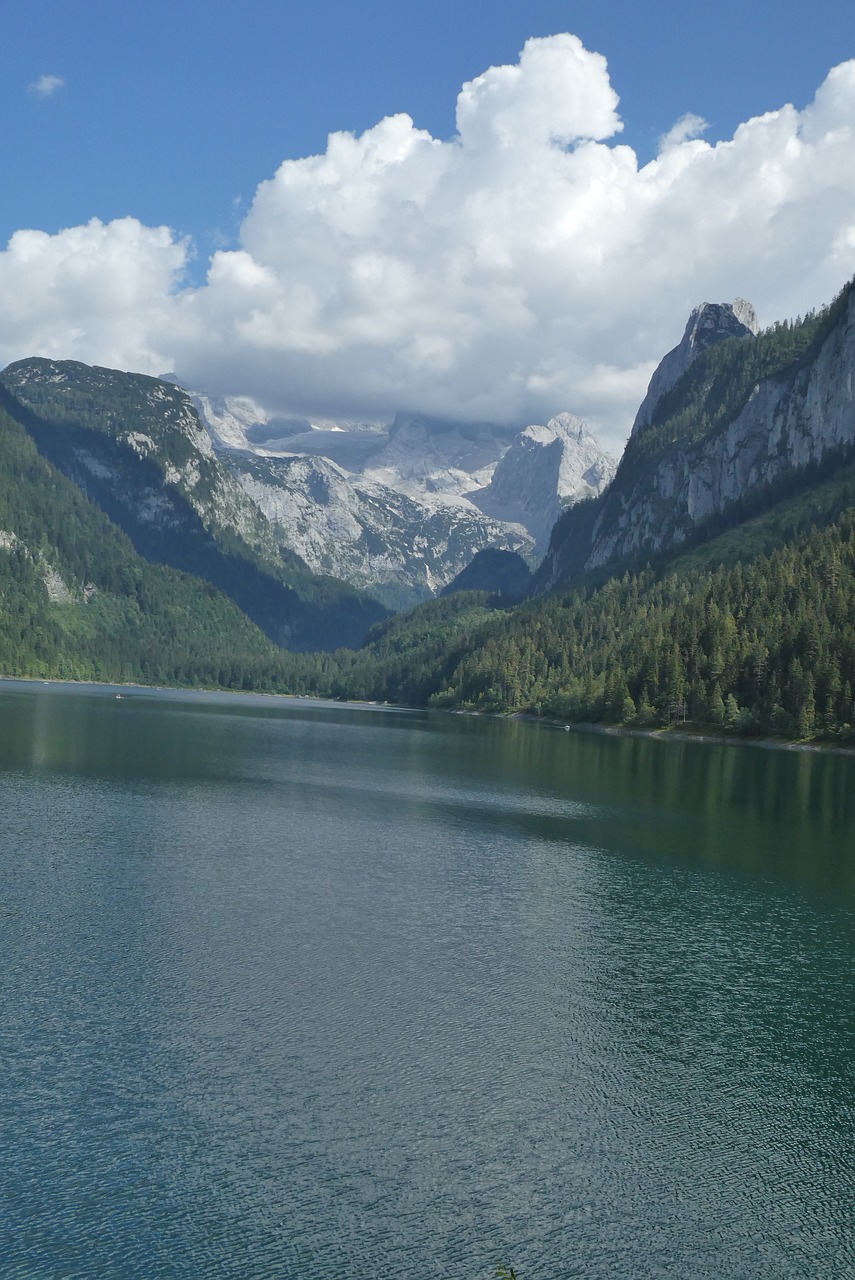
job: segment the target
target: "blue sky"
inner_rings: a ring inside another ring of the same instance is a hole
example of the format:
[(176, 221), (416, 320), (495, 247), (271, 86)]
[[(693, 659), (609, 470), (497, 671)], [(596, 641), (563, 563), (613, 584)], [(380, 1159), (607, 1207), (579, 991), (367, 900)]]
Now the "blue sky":
[[(81, 304), (79, 324), (64, 337), (67, 312), (33, 321), (30, 344), (43, 353), (134, 363), (152, 372), (159, 359), (183, 360), (190, 374), (213, 382), (222, 357), (196, 358), (190, 333), (221, 317), (207, 275), (212, 252), (244, 249), (260, 270), (275, 272), (283, 290), (275, 312), (322, 286), (271, 247), (274, 223), (286, 238), (317, 205), (317, 190), (295, 211), (292, 188), (284, 205), (270, 189), (245, 223), (260, 183), (270, 183), (283, 161), (325, 155), (328, 133), (345, 129), (359, 135), (401, 112), (439, 144), (455, 137), (455, 104), (461, 87), (494, 67), (515, 66), (527, 39), (567, 32), (577, 35), (586, 52), (604, 54), (623, 131), (600, 130), (601, 148), (632, 147), (640, 170), (656, 158), (662, 135), (687, 114), (703, 119), (697, 133), (707, 145), (732, 139), (740, 124), (792, 103), (799, 112), (808, 107), (831, 68), (855, 57), (855, 10), (851, 4), (725, 1), (716, 4), (503, 2), (353, 3), (325, 0), (297, 5), (246, 0), (125, 6), (93, 0), (5, 0), (2, 43), (3, 179), (0, 203), (0, 247), (24, 228), (47, 232), (130, 218), (143, 228), (170, 227), (170, 245), (148, 241), (128, 272), (173, 297), (193, 287), (205, 294), (183, 300), (194, 321), (160, 351), (129, 320), (126, 347), (106, 344)], [(686, 307), (701, 286), (741, 292), (740, 268), (762, 307), (815, 305), (839, 272), (855, 270), (848, 254), (847, 187), (814, 169), (818, 202), (839, 202), (837, 221), (818, 230), (828, 252), (793, 250), (793, 289), (773, 286), (786, 259), (770, 255), (768, 287), (742, 264), (723, 262), (678, 283), (662, 278), (668, 293), (647, 338), (622, 356), (605, 350), (639, 322), (637, 306), (625, 329), (603, 326), (603, 346), (578, 341), (564, 380), (554, 369), (560, 348), (554, 300), (530, 290), (516, 330), (533, 334), (546, 314), (543, 342), (514, 372), (520, 395), (504, 392), (508, 418), (569, 409), (583, 412), (616, 436), (653, 358), (679, 338)], [(386, 386), (378, 368), (395, 336), (365, 316), (351, 361), (294, 338), (285, 359), (288, 385), (277, 385), (260, 352), (272, 348), (269, 332), (237, 360), (220, 389), (254, 394), (279, 407), (388, 415), (408, 384), (403, 373)], [(478, 353), (465, 377), (455, 377), (456, 357), (438, 351), (436, 334), (419, 334), (415, 315), (398, 317), (409, 337), (405, 365), (416, 370), (413, 407), (471, 416), (502, 411), (498, 400), (475, 386), (514, 346), (508, 333), (492, 348), (472, 318), (478, 305), (468, 296), (451, 317), (459, 348)], [(370, 197), (380, 213), (361, 245), (386, 283), (390, 273), (376, 266), (381, 224), (394, 229), (409, 203), (387, 185)], [(509, 307), (527, 291), (526, 264), (507, 241), (498, 255)], [(116, 275), (128, 261), (79, 238), (74, 247), (83, 304), (99, 286), (83, 278), (83, 263), (99, 256)], [(473, 157), (464, 203), (494, 208), (503, 186), (496, 167), (483, 183)], [(22, 334), (20, 314), (3, 317), (0, 307), (0, 364), (23, 353), (9, 335)], [(29, 252), (0, 262), (0, 286), (22, 289)], [(430, 217), (430, 228), (443, 227), (444, 245), (479, 233), (450, 226), (448, 211)], [(317, 180), (337, 190), (346, 206), (354, 191), (337, 167)], [(569, 271), (567, 307), (591, 308), (590, 296)], [(606, 367), (599, 392), (581, 386), (583, 362)], [(104, 297), (94, 311), (118, 308), (102, 327), (122, 328), (121, 299)], [(340, 352), (353, 342), (353, 296), (346, 324), (332, 344)], [(811, 235), (811, 219), (804, 213), (789, 225), (790, 240)], [(55, 280), (33, 279), (33, 297), (56, 293)], [(379, 357), (376, 375), (361, 377), (369, 345)], [(240, 289), (247, 289), (247, 261), (223, 259), (223, 267), (242, 270)], [(449, 370), (447, 395), (426, 393)], [(507, 174), (507, 191), (524, 180), (519, 165)], [(402, 270), (403, 254), (389, 252), (390, 271)], [(328, 281), (322, 310), (332, 318), (332, 292)], [(425, 259), (437, 242), (422, 228)], [(357, 368), (359, 385), (349, 399), (348, 378)], [(166, 301), (151, 322), (163, 331)], [(487, 311), (497, 301), (479, 284)], [(125, 289), (132, 306), (143, 285)], [(318, 263), (333, 251), (317, 244)], [(613, 178), (591, 177), (598, 188)], [(768, 215), (779, 226), (781, 208)]]
[[(855, 54), (855, 7), (842, 3), (743, 0), (701, 4), (479, 0), (433, 0), (429, 3), (323, 0), (296, 4), (257, 0), (148, 0), (141, 6), (85, 0), (5, 0), (3, 24), (3, 192), (0, 202), (0, 240), (23, 226), (55, 231), (97, 216), (105, 220), (130, 214), (149, 224), (165, 223), (193, 236), (202, 251), (237, 232), (236, 202), (249, 202), (257, 184), (284, 160), (323, 151), (328, 133), (343, 129), (361, 132), (387, 115), (407, 111), (417, 125), (444, 139), (454, 133), (454, 102), (461, 85), (491, 66), (515, 62), (527, 37), (569, 31), (606, 56), (625, 122), (624, 137), (645, 160), (655, 152), (658, 137), (688, 111), (709, 121), (708, 139), (729, 137), (741, 121), (789, 102), (804, 107), (831, 66)], [(27, 88), (44, 75), (62, 77), (64, 84), (46, 99)]]

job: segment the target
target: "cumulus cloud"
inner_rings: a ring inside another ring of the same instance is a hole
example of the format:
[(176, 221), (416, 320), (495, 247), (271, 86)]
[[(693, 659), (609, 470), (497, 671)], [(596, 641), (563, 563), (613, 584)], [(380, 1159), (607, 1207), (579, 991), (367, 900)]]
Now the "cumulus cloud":
[(167, 227), (149, 228), (130, 217), (104, 224), (97, 219), (52, 235), (32, 230), (17, 231), (0, 257), (0, 359), (3, 363), (30, 355), (75, 359), (149, 373), (163, 372), (169, 362), (170, 347), (161, 343), (174, 324), (174, 289), (185, 266), (188, 249)]
[(66, 84), (63, 77), (47, 74), (45, 74), (39, 77), (28, 86), (30, 91), (42, 98), (50, 97)]
[[(658, 156), (644, 167), (620, 138), (622, 126), (605, 59), (570, 34), (528, 41), (516, 66), (491, 68), (460, 90), (455, 138), (438, 141), (404, 114), (384, 119), (361, 135), (333, 133), (323, 155), (285, 161), (273, 177), (261, 183), (241, 227), (239, 248), (214, 253), (205, 284), (191, 290), (178, 287), (187, 249), (161, 228), (96, 223), (38, 241), (40, 254), (28, 254), (30, 232), (17, 234), (0, 260), (0, 354), (65, 354), (144, 369), (173, 367), (189, 383), (225, 393), (248, 394), (278, 412), (389, 416), (401, 407), (468, 419), (540, 422), (563, 408), (582, 415), (615, 446), (626, 436), (654, 363), (679, 339), (691, 306), (741, 295), (753, 301), (765, 323), (828, 301), (855, 269), (855, 61), (834, 68), (807, 109), (785, 106), (742, 124), (732, 138), (713, 145), (701, 139), (705, 121), (686, 113), (664, 136)], [(2, 286), (9, 270), (24, 289), (25, 259), (33, 262), (25, 319), (7, 316), (16, 292)], [(89, 247), (73, 271), (69, 254), (76, 235)]]

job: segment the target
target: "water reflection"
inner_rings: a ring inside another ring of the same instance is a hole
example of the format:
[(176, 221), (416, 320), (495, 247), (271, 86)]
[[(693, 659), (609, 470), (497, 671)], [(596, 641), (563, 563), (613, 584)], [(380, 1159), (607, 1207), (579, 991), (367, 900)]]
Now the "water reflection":
[(426, 1269), (484, 1280), (503, 1256), (528, 1280), (648, 1275), (796, 1280), (851, 1271), (855, 1068), (851, 760), (558, 733), (531, 724), (254, 699), (17, 687), (0, 690), (0, 872), (2, 924), (0, 1147), (0, 1249), (9, 1275), (251, 1277), (263, 1275), (421, 1277)]
[(196, 781), (289, 786), (310, 805), (314, 786), (352, 791), (352, 803), (362, 803), (367, 733), (376, 738), (372, 798), (364, 803), (423, 804), (464, 816), (478, 807), (486, 820), (554, 840), (574, 841), (654, 859), (680, 859), (757, 874), (800, 879), (822, 890), (855, 895), (855, 758), (826, 754), (557, 732), (531, 724), (266, 698), (13, 684), (0, 683), (0, 768), (47, 770), (105, 780), (176, 784)]

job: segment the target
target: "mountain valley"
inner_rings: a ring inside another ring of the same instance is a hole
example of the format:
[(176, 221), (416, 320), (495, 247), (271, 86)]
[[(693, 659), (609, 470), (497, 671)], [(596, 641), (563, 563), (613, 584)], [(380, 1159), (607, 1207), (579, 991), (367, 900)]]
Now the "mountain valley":
[(249, 400), (223, 400), (196, 393), (192, 397), (219, 455), (270, 522), (281, 545), (298, 553), (314, 572), (330, 574), (368, 591), (394, 610), (410, 606), (439, 592), (485, 547), (518, 551), (534, 563), (545, 551), (553, 523), (562, 510), (584, 497), (599, 495), (614, 473), (616, 464), (579, 420), (562, 413), (545, 425), (516, 431), (491, 423), (453, 423), (401, 412), (388, 427), (372, 423), (270, 419)]
[[(760, 331), (748, 303), (703, 304), (690, 317), (683, 340), (658, 366), (617, 467), (571, 413), (514, 432), (491, 424), (456, 424), (400, 413), (391, 425), (270, 418), (248, 400), (217, 401), (165, 381), (42, 358), (17, 362), (0, 375), (7, 473), (0, 513), (0, 567), (5, 566), (3, 668), (7, 673), (156, 679), (489, 711), (523, 711), (560, 718), (662, 727), (677, 720), (736, 732), (849, 741), (855, 681), (855, 290), (851, 284), (823, 311)], [(194, 621), (200, 579), (224, 626), (222, 645), (204, 640)], [(145, 606), (148, 627), (161, 634), (147, 664), (126, 628)], [(165, 626), (159, 593), (187, 592), (181, 627)], [(16, 491), (9, 460), (26, 456), (29, 481)], [(108, 596), (113, 638), (105, 651), (101, 630)], [(154, 589), (139, 586), (149, 574), (178, 574)], [(101, 561), (109, 544), (114, 564), (108, 575)]]

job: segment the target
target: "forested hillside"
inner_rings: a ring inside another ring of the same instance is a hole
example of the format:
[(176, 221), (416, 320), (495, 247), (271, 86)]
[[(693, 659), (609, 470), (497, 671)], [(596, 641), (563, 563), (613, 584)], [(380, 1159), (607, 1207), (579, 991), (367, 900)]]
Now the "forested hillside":
[(313, 575), (295, 553), (281, 551), (266, 519), (215, 455), (188, 395), (180, 389), (157, 379), (73, 363), (32, 359), (9, 366), (0, 376), (0, 405), (27, 430), (40, 451), (127, 533), (138, 553), (151, 563), (166, 564), (203, 579), (227, 594), (277, 645), (311, 649), (360, 643), (369, 627), (388, 613), (374, 598), (334, 578)]
[(129, 539), (77, 488), (40, 455), (25, 430), (0, 407), (0, 673), (8, 675), (250, 687), (263, 680), (278, 659), (278, 651), (229, 599), (206, 583), (172, 569), (146, 563), (135, 551)]
[(529, 712), (570, 722), (606, 722), (649, 727), (690, 722), (738, 733), (851, 740), (855, 721), (855, 471), (849, 470), (657, 571), (650, 567), (590, 587), (556, 592), (506, 612), (492, 606), (486, 594), (458, 594), (380, 627), (360, 653), (288, 658), (289, 682), (296, 691), (330, 696), (401, 701), (449, 709), (494, 712)]

